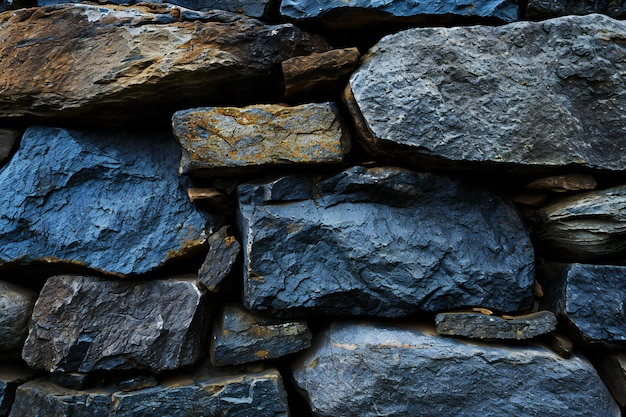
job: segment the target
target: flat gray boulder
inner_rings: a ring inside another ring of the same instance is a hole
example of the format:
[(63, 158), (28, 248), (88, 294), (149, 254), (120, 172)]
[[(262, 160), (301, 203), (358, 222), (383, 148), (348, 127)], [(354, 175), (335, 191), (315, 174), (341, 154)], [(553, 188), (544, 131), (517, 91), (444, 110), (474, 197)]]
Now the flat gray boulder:
[(293, 378), (317, 417), (356, 416), (438, 416), (442, 417), (473, 416), (534, 416), (538, 417), (585, 416), (620, 417), (619, 408), (591, 364), (579, 354), (569, 359), (564, 359), (542, 347), (530, 345), (517, 347), (471, 343), (435, 335), (433, 330), (411, 325), (389, 325), (378, 323), (334, 323), (314, 341), (314, 347), (303, 354), (292, 365)]
[(563, 166), (592, 168), (622, 172), (626, 167), (623, 151), (626, 147), (626, 101), (622, 39), (626, 38), (626, 23), (601, 15), (563, 17), (541, 22), (520, 22), (498, 27), (486, 26), (411, 29), (385, 37), (364, 57), (363, 64), (351, 77), (345, 97), (359, 128), (364, 145), (372, 153), (428, 167), (441, 167), (443, 163), (455, 168), (471, 166), (496, 167), (519, 171), (546, 170)]
[(289, 316), (308, 313), (397, 317), (423, 311), (435, 311), (472, 306), (480, 306), (508, 312), (528, 309), (532, 304), (532, 288), (534, 276), (534, 254), (529, 238), (515, 210), (493, 191), (446, 177), (389, 167), (367, 169), (362, 167), (353, 167), (325, 180), (302, 177), (286, 177), (264, 184), (245, 184), (238, 187), (239, 199), (238, 225), (243, 240), (244, 256), (244, 306), (253, 311)]

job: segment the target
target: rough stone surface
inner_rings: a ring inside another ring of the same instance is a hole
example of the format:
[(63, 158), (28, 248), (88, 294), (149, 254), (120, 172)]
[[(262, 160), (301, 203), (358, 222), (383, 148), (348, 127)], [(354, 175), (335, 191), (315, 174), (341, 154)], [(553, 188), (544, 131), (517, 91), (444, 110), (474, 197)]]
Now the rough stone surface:
[(616, 261), (621, 262), (626, 254), (626, 185), (599, 191), (584, 193), (562, 199), (537, 211), (533, 219), (534, 242), (547, 259), (574, 262), (591, 262), (595, 263)]
[(287, 400), (280, 374), (272, 368), (251, 370), (239, 369), (217, 369), (203, 366), (200, 370), (189, 376), (172, 377), (162, 381), (160, 385), (130, 392), (117, 391), (108, 387), (83, 391), (77, 391), (57, 386), (45, 379), (38, 379), (20, 386), (17, 391), (15, 403), (9, 417), (37, 416), (56, 417), (68, 416), (77, 417), (114, 417), (165, 416), (171, 417), (204, 416), (240, 417), (244, 416), (267, 417), (288, 417)]
[(319, 181), (302, 177), (287, 177), (265, 184), (246, 184), (239, 187), (239, 225), (244, 247), (244, 304), (248, 309), (282, 315), (297, 314), (316, 311), (329, 314), (397, 317), (421, 311), (434, 311), (472, 306), (482, 306), (506, 312), (524, 310), (530, 307), (534, 273), (534, 255), (529, 239), (515, 211), (497, 194), (484, 188), (443, 177), (396, 168), (373, 168), (353, 167), (329, 179)]
[(477, 339), (488, 340), (511, 339), (519, 340), (532, 338), (556, 330), (557, 317), (551, 311), (542, 311), (518, 316), (498, 316), (483, 314), (475, 312), (458, 312), (438, 313), (435, 319), (437, 332), (443, 335), (460, 336)]
[(626, 303), (626, 266), (575, 264), (545, 264), (540, 270), (545, 296), (543, 300), (546, 308), (554, 312), (575, 328), (578, 339), (587, 342), (603, 342), (609, 344), (619, 344), (623, 345), (626, 340), (626, 313), (623, 307)]
[(179, 368), (196, 362), (204, 354), (207, 322), (209, 318), (205, 293), (194, 278), (174, 278), (167, 280), (141, 281), (112, 281), (99, 278), (82, 276), (56, 276), (47, 280), (36, 303), (22, 356), (31, 367), (52, 372), (90, 372), (96, 370), (120, 370), (140, 368), (157, 372)]
[(297, 385), (308, 400), (316, 417), (355, 416), (405, 416), (409, 415), (451, 417), (466, 415), (477, 416), (620, 416), (619, 408), (589, 362), (576, 354), (568, 361), (539, 346), (510, 347), (469, 343), (457, 339), (440, 337), (415, 327), (359, 323), (335, 323), (314, 342), (314, 348), (305, 352), (293, 366), (293, 375)]
[(31, 369), (21, 362), (11, 361), (13, 362), (0, 362), (0, 416), (4, 416), (8, 415), (14, 399), (17, 387), (35, 376), (37, 372)]
[(626, 83), (622, 41), (626, 36), (626, 24), (601, 15), (565, 17), (541, 22), (521, 22), (499, 27), (484, 26), (410, 29), (384, 38), (363, 58), (364, 63), (351, 77), (345, 97), (360, 128), (363, 142), (370, 151), (408, 162), (441, 168), (442, 163), (458, 167), (478, 164), (522, 171), (556, 168), (566, 165), (621, 171), (626, 169), (626, 112)]
[(199, 281), (211, 292), (217, 292), (221, 289), (223, 280), (231, 273), (232, 269), (238, 258), (241, 251), (241, 245), (233, 235), (229, 233), (228, 226), (225, 226), (212, 235), (208, 237), (209, 251), (199, 271), (198, 276)]
[(181, 150), (170, 135), (93, 132), (85, 132), (45, 127), (33, 127), (26, 131), (17, 152), (0, 173), (0, 266), (37, 262), (77, 264), (107, 273), (123, 276), (151, 271), (169, 261), (193, 254), (203, 247), (207, 235), (222, 223), (218, 217), (197, 210), (185, 194), (184, 184), (176, 173)]
[(234, 304), (229, 304), (224, 306), (221, 316), (216, 320), (213, 330), (213, 338), (211, 342), (211, 362), (215, 365), (231, 365), (240, 364), (284, 356), (310, 347), (312, 336), (305, 321), (283, 321), (272, 318), (267, 318), (253, 315), (238, 305)]
[(17, 130), (9, 129), (0, 129), (0, 166), (9, 155), (12, 150), (19, 135), (19, 133)]
[(626, 407), (626, 352), (621, 351), (619, 352), (609, 352), (604, 355), (596, 366), (600, 375), (615, 399), (622, 407)]
[(312, 103), (290, 107), (275, 105), (255, 105), (242, 108), (226, 107), (214, 107), (185, 110), (175, 113), (172, 122), (174, 133), (182, 145), (183, 151), (179, 173), (212, 176), (230, 174), (238, 174), (262, 167), (269, 167), (287, 164), (291, 165), (340, 163), (351, 147), (348, 132), (344, 127), (337, 108), (333, 103)]
[(21, 287), (17, 285), (0, 281), (0, 356), (8, 356), (21, 357), (21, 351), (28, 332), (28, 325), (37, 296), (35, 292), (29, 289)]
[(25, 117), (50, 118), (80, 117), (103, 121), (119, 120), (137, 122), (148, 118), (154, 124), (154, 114), (165, 115), (185, 103), (187, 107), (204, 102), (214, 103), (269, 98), (280, 84), (279, 75), (273, 75), (273, 68), (290, 57), (327, 50), (326, 42), (302, 32), (291, 24), (270, 25), (236, 14), (222, 11), (200, 12), (169, 5), (122, 6), (73, 4), (28, 9), (0, 14), (0, 110), (0, 119)]
[(526, 13), (526, 17), (531, 19), (546, 18), (569, 15), (581, 15), (595, 13), (599, 13), (606, 14), (615, 18), (622, 18), (626, 16), (626, 9), (624, 0), (604, 0), (600, 1), (594, 0), (529, 0), (527, 4)]
[(548, 190), (559, 193), (571, 191), (592, 190), (596, 188), (597, 182), (591, 175), (583, 174), (570, 174), (568, 175), (563, 175), (547, 177), (538, 179), (526, 184), (524, 188), (531, 189)]

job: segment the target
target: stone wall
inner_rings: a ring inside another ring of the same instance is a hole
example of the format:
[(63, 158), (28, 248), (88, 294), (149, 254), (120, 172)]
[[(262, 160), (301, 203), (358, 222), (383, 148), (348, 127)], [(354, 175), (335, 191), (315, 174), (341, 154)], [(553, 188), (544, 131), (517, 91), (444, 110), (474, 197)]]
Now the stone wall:
[(53, 0), (0, 0), (0, 199), (0, 416), (52, 416), (620, 416), (626, 403), (626, 33), (624, 1), (515, 0), (433, 1), (204, 0), (127, 4), (66, 3)]

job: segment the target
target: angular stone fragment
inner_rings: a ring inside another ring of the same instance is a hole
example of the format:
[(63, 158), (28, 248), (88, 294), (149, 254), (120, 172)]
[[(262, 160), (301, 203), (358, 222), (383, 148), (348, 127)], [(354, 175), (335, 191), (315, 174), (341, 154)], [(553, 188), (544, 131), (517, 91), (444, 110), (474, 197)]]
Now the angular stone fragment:
[(344, 126), (336, 106), (332, 103), (313, 103), (290, 107), (275, 105), (255, 105), (242, 108), (228, 107), (215, 107), (192, 109), (175, 113), (172, 122), (174, 133), (184, 149), (179, 172), (183, 174), (214, 176), (245, 173), (263, 167), (269, 167), (281, 165), (326, 164), (342, 162), (350, 147), (348, 132)]
[(209, 366), (204, 366), (192, 375), (171, 377), (162, 381), (160, 385), (128, 392), (120, 391), (106, 387), (80, 391), (59, 387), (44, 379), (38, 379), (20, 386), (17, 391), (15, 403), (9, 417), (37, 416), (56, 417), (66, 416), (79, 417), (113, 417), (164, 416), (172, 417), (203, 416), (225, 416), (288, 417), (287, 400), (280, 375), (276, 369), (216, 369)]
[(608, 15), (614, 18), (623, 18), (626, 14), (626, 7), (623, 0), (606, 0), (602, 1), (592, 0), (529, 0), (527, 4), (526, 13), (526, 18), (537, 19), (543, 19), (568, 15), (581, 15), (595, 13), (600, 13)]
[(525, 185), (525, 188), (530, 189), (548, 190), (559, 193), (571, 191), (592, 190), (596, 188), (597, 184), (596, 180), (591, 175), (583, 174), (571, 174), (567, 175), (562, 175), (543, 178), (533, 181)]
[(0, 14), (0, 115), (0, 119), (25, 117), (46, 118), (76, 118), (106, 121), (109, 127), (112, 120), (136, 123), (147, 118), (152, 125), (156, 115), (170, 114), (185, 103), (187, 107), (204, 103), (251, 101), (275, 97), (281, 83), (273, 68), (293, 56), (328, 50), (326, 42), (308, 35), (290, 24), (268, 25), (241, 15), (220, 11), (200, 12), (169, 5), (143, 5), (129, 6), (72, 4), (28, 9)]
[(599, 342), (611, 345), (616, 344), (623, 345), (626, 340), (626, 312), (624, 308), (626, 304), (626, 266), (575, 264), (546, 264), (540, 268), (540, 275), (545, 293), (544, 302), (544, 308), (551, 310), (561, 317), (574, 328), (579, 340), (590, 343)]
[(198, 210), (185, 195), (184, 184), (176, 173), (181, 150), (170, 135), (88, 132), (34, 126), (25, 132), (20, 147), (11, 160), (0, 172), (0, 266), (11, 264), (28, 264), (36, 262), (77, 264), (107, 273), (123, 276), (151, 271), (169, 261), (193, 254), (203, 247), (208, 233), (221, 224), (219, 217)]
[(574, 349), (574, 345), (572, 341), (565, 335), (561, 333), (557, 332), (553, 332), (543, 336), (542, 341), (547, 345), (554, 351), (559, 355), (564, 358), (569, 359), (573, 353)]
[(20, 133), (16, 130), (10, 129), (0, 129), (0, 164), (2, 164), (9, 155), (12, 150), (15, 143)]
[(209, 251), (206, 258), (199, 271), (198, 276), (199, 281), (211, 292), (219, 292), (222, 282), (231, 272), (233, 267), (237, 260), (241, 251), (241, 245), (233, 235), (229, 233), (228, 227), (226, 226), (208, 237)]
[(345, 98), (358, 125), (365, 147), (371, 152), (429, 167), (441, 167), (442, 162), (453, 167), (465, 167), (479, 163), (519, 171), (545, 170), (566, 165), (616, 171), (626, 170), (626, 112), (622, 111), (626, 104), (626, 83), (622, 41), (626, 36), (626, 24), (601, 15), (565, 17), (541, 22), (521, 22), (499, 27), (485, 26), (410, 29), (384, 38), (363, 59), (363, 64), (351, 77)]
[(17, 387), (31, 379), (38, 373), (31, 369), (21, 362), (10, 362), (4, 361), (0, 363), (0, 416), (4, 416), (8, 415), (14, 400)]
[(52, 372), (89, 372), (97, 370), (121, 370), (139, 368), (157, 372), (179, 368), (196, 362), (204, 354), (207, 322), (209, 318), (205, 293), (194, 278), (174, 278), (166, 280), (144, 281), (112, 281), (99, 278), (82, 276), (56, 276), (47, 280), (35, 305), (28, 336), (23, 351), (23, 358), (31, 367)]
[(31, 317), (34, 305), (38, 295), (33, 291), (8, 282), (0, 281), (0, 356), (5, 357), (21, 357), (21, 352), (23, 345), (28, 333), (28, 323)]
[(533, 220), (534, 241), (547, 259), (574, 262), (602, 262), (609, 263), (613, 261), (622, 262), (626, 253), (626, 185), (603, 190), (579, 194), (566, 198), (561, 199), (537, 211)]
[(244, 306), (250, 310), (287, 316), (317, 311), (326, 314), (398, 317), (421, 311), (434, 311), (472, 306), (482, 306), (506, 312), (525, 310), (531, 306), (534, 269), (533, 248), (516, 212), (498, 194), (484, 188), (445, 177), (388, 167), (369, 169), (356, 166), (324, 181), (303, 177), (287, 177), (264, 184), (244, 184), (239, 187), (239, 207), (238, 222), (244, 246)]
[(360, 54), (357, 48), (348, 48), (319, 53), (314, 53), (307, 56), (295, 57), (285, 61), (281, 64), (285, 86), (285, 97), (290, 98), (301, 95), (319, 95), (325, 92), (328, 96), (332, 90), (338, 87), (341, 77), (346, 76), (356, 68), (359, 62)]
[(616, 400), (622, 407), (626, 407), (626, 352), (622, 351), (617, 352), (607, 352), (600, 360), (597, 366), (598, 372)]
[(215, 365), (233, 365), (273, 358), (281, 357), (310, 347), (312, 336), (305, 321), (286, 322), (273, 318), (267, 318), (253, 315), (238, 305), (234, 304), (229, 304), (224, 306), (221, 316), (216, 320), (213, 330), (213, 338), (211, 342), (211, 362)]
[(458, 336), (486, 340), (502, 340), (511, 339), (520, 340), (533, 338), (556, 330), (557, 319), (553, 312), (546, 311), (514, 316), (499, 316), (489, 315), (473, 312), (450, 312), (437, 314), (435, 321), (437, 332), (443, 335)]
[(356, 416), (366, 417), (415, 415), (447, 417), (470, 416), (616, 416), (620, 415), (619, 408), (589, 362), (581, 356), (575, 355), (568, 361), (541, 347), (532, 345), (515, 347), (472, 343), (434, 335), (432, 331), (409, 325), (400, 326), (360, 323), (335, 323), (314, 342), (314, 348), (305, 352), (292, 366), (295, 382), (309, 402), (315, 417)]

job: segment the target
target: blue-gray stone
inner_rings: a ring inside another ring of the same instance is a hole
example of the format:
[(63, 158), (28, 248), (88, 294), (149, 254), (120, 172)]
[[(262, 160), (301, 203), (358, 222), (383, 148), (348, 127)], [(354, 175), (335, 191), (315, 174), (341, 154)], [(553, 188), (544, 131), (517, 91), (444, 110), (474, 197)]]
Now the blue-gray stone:
[(35, 377), (38, 372), (27, 367), (23, 362), (13, 360), (0, 362), (0, 416), (7, 416), (12, 406), (15, 396), (15, 392), (18, 386)]
[(180, 147), (170, 135), (155, 134), (107, 133), (87, 132), (45, 127), (32, 127), (25, 132), (18, 151), (0, 173), (0, 266), (37, 262), (77, 264), (109, 274), (123, 276), (148, 272), (170, 261), (193, 253), (204, 246), (207, 235), (220, 224), (217, 217), (197, 210), (187, 197), (184, 185), (177, 175)]
[(298, 177), (287, 177), (265, 184), (244, 184), (239, 187), (238, 225), (243, 240), (244, 256), (244, 306), (253, 311), (289, 316), (313, 312), (328, 314), (398, 317), (422, 311), (435, 311), (472, 306), (480, 306), (507, 312), (529, 309), (532, 304), (532, 288), (534, 276), (534, 254), (529, 238), (515, 210), (496, 193), (482, 187), (444, 177), (397, 168), (372, 168), (354, 167), (326, 180)]
[(294, 380), (308, 401), (315, 417), (358, 416), (363, 417), (386, 416), (432, 416), (445, 417), (474, 416), (579, 417), (588, 416), (619, 417), (621, 411), (591, 364), (577, 353), (570, 359), (564, 359), (543, 347), (531, 345), (514, 347), (495, 344), (482, 344), (437, 336), (434, 330), (413, 325), (393, 325), (366, 323), (336, 323), (318, 336), (312, 349), (306, 351), (292, 366)]
[(626, 6), (624, 0), (604, 0), (600, 1), (596, 0), (528, 0), (526, 8), (526, 17), (532, 19), (545, 19), (559, 16), (574, 15), (581, 15), (595, 13), (600, 13), (608, 15), (614, 18), (622, 18), (626, 16)]

